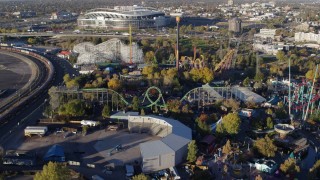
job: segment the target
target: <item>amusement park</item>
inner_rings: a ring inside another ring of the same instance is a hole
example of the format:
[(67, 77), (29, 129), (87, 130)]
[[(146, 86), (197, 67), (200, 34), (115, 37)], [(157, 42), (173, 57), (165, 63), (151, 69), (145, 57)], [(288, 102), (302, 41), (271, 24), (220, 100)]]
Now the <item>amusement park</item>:
[[(39, 166), (49, 166), (49, 162), (79, 173), (86, 179), (185, 179), (200, 180), (222, 179), (316, 179), (320, 177), (320, 155), (318, 151), (320, 144), (320, 112), (319, 49), (313, 49), (297, 46), (279, 49), (272, 55), (257, 50), (252, 46), (262, 37), (261, 32), (276, 33), (276, 30), (263, 29), (257, 37), (257, 30), (248, 25), (241, 28), (242, 20), (235, 18), (228, 21), (229, 29), (224, 27), (194, 26), (190, 22), (195, 19), (182, 16), (168, 18), (165, 13), (135, 5), (110, 8), (97, 8), (87, 11), (80, 16), (77, 23), (80, 30), (72, 36), (58, 37), (46, 37), (43, 43), (51, 47), (31, 43), (30, 36), (27, 40), (28, 45), (20, 47), (13, 43), (0, 43), (0, 53), (15, 54), (32, 60), (46, 71), (33, 70), (35, 79), (42, 75), (46, 85), (26, 86), (12, 94), (8, 94), (10, 89), (0, 89), (0, 98), (6, 99), (0, 105), (0, 119), (8, 119), (6, 123), (12, 122), (12, 129), (0, 137), (1, 146), (4, 150), (2, 169), (28, 166), (35, 177), (40, 176)], [(32, 111), (19, 114), (19, 109), (27, 108), (33, 105), (37, 107)], [(280, 40), (284, 35), (287, 30), (281, 29)], [(304, 56), (314, 52), (314, 56)], [(32, 104), (38, 100), (39, 104)]]

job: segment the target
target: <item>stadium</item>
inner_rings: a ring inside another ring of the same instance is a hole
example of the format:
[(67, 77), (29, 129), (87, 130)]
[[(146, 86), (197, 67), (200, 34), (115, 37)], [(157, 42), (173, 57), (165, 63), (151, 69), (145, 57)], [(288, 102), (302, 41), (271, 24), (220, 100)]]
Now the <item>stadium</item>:
[(105, 29), (128, 29), (130, 24), (132, 28), (142, 29), (140, 28), (153, 28), (165, 26), (170, 23), (170, 18), (165, 16), (165, 13), (156, 10), (156, 9), (137, 6), (135, 5), (133, 6), (116, 6), (112, 9), (106, 8), (98, 8), (87, 11), (84, 15), (79, 17), (77, 21), (79, 27), (85, 29), (92, 29), (96, 28)]

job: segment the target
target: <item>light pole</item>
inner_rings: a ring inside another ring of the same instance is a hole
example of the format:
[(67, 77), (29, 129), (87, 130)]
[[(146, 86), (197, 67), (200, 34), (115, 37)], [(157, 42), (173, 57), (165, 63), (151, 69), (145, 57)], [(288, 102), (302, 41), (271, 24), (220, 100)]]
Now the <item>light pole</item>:
[(221, 157), (221, 148), (218, 149), (219, 153), (219, 157)]
[(181, 19), (178, 15), (176, 18), (177, 28), (177, 32), (176, 47), (176, 67), (178, 71), (179, 68), (179, 24)]

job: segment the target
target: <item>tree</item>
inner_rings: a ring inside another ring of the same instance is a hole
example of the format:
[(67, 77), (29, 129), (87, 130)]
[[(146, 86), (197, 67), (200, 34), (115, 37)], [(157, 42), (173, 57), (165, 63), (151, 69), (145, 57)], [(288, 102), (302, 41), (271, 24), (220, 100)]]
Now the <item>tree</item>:
[(65, 74), (63, 77), (64, 84), (65, 83), (66, 83), (70, 81), (71, 81), (70, 75), (69, 74)]
[(283, 173), (287, 174), (291, 174), (293, 175), (299, 172), (300, 172), (300, 167), (296, 165), (296, 160), (293, 158), (288, 158), (284, 163), (280, 165), (280, 169)]
[(50, 97), (50, 101), (49, 101), (51, 108), (51, 109), (53, 112), (58, 109), (58, 108), (60, 105), (59, 94), (55, 92), (59, 89), (57, 87), (53, 86), (49, 89), (48, 93)]
[(263, 180), (263, 179), (259, 173), (255, 178), (255, 180)]
[(148, 51), (145, 55), (145, 62), (149, 64), (153, 64), (155, 59), (155, 53), (152, 51)]
[(230, 140), (227, 140), (226, 144), (223, 146), (222, 151), (224, 154), (229, 154), (230, 153), (232, 149)]
[(276, 55), (276, 58), (280, 61), (284, 61), (286, 58), (284, 51), (278, 51)]
[(89, 127), (87, 125), (83, 125), (82, 128), (82, 134), (85, 135), (86, 135)]
[(139, 107), (139, 98), (136, 96), (134, 96), (132, 102), (132, 107), (133, 111), (138, 111)]
[(198, 150), (195, 140), (192, 140), (188, 145), (188, 149), (187, 160), (190, 162), (195, 162), (197, 158), (197, 154), (196, 156)]
[(254, 79), (256, 82), (261, 82), (264, 78), (264, 74), (262, 72), (258, 71), (255, 76)]
[(250, 85), (250, 81), (249, 77), (245, 78), (243, 81), (243, 85), (245, 86), (249, 86)]
[(109, 80), (108, 85), (109, 88), (116, 91), (120, 89), (121, 87), (121, 82), (117, 77), (113, 76), (113, 78)]
[(70, 179), (70, 170), (64, 165), (59, 163), (49, 162), (48, 164), (43, 166), (43, 170), (41, 172), (37, 172), (34, 177), (34, 180), (42, 180), (46, 179), (51, 180), (63, 180)]
[[(305, 75), (308, 80), (313, 80), (315, 75), (315, 71), (316, 70), (312, 69), (310, 70), (305, 74), (307, 75)], [(315, 78), (318, 79), (319, 77), (319, 70), (318, 73)]]
[(277, 152), (277, 148), (274, 144), (272, 139), (271, 139), (267, 136), (263, 137), (265, 138), (260, 138), (256, 140), (254, 144), (254, 148), (261, 154), (266, 157), (274, 157), (275, 155), (276, 150)]
[(74, 99), (76, 100), (71, 100), (67, 103), (61, 106), (60, 105), (59, 111), (59, 115), (76, 116), (83, 116), (85, 113), (85, 107), (84, 103), (80, 100)]
[(103, 118), (107, 118), (110, 117), (110, 107), (109, 106), (105, 104), (102, 111), (102, 116)]
[(271, 117), (267, 117), (266, 121), (266, 125), (268, 129), (273, 129), (274, 128), (274, 124), (272, 118)]
[(228, 99), (224, 101), (223, 104), (225, 106), (232, 109), (233, 112), (237, 111), (240, 107), (240, 103), (237, 101), (233, 99)]
[(149, 180), (150, 178), (144, 174), (138, 174), (140, 175), (136, 175), (132, 177), (132, 180)]
[(143, 116), (145, 115), (145, 113), (144, 109), (141, 109), (140, 115)]
[(320, 160), (318, 160), (318, 162), (317, 160), (311, 169), (310, 168), (308, 175), (308, 179), (311, 179), (309, 180), (320, 178)]
[(37, 43), (37, 39), (35, 38), (28, 38), (27, 43), (30, 44), (36, 44)]
[(168, 110), (174, 113), (180, 113), (181, 111), (180, 109), (181, 103), (182, 102), (176, 99), (172, 100), (169, 100), (167, 103)]
[(223, 117), (223, 118), (221, 123), (217, 125), (217, 127), (216, 132), (221, 135), (227, 134), (230, 135), (234, 135), (238, 134), (238, 133), (240, 129), (241, 120), (238, 114), (239, 113), (230, 113)]

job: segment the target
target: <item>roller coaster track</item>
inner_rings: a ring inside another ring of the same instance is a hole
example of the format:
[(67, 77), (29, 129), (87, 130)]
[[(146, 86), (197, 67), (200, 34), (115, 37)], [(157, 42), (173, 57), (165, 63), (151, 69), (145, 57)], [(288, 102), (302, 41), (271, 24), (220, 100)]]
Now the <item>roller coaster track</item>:
[(0, 47), (0, 51), (9, 52), (15, 54), (19, 54), (19, 56), (23, 56), (31, 60), (37, 67), (36, 77), (34, 79), (28, 86), (23, 88), (18, 91), (18, 93), (0, 104), (0, 121), (2, 124), (5, 123), (5, 119), (10, 119), (7, 117), (10, 117), (19, 111), (19, 108), (33, 100), (38, 95), (48, 88), (49, 84), (50, 86), (54, 75), (54, 68), (50, 61), (44, 57), (38, 54), (28, 51), (22, 49), (18, 49), (10, 47)]
[[(81, 89), (68, 89), (63, 86), (61, 86), (52, 92), (57, 93), (64, 103), (71, 99), (78, 99), (91, 101), (95, 101), (108, 104), (111, 103), (111, 108), (115, 105), (119, 106), (120, 101), (127, 106), (131, 106), (133, 102), (128, 102), (127, 99), (117, 92), (113, 90), (105, 88)], [(197, 102), (199, 106), (202, 105), (206, 105), (211, 104), (215, 101), (224, 99), (224, 97), (228, 97), (228, 93), (230, 94), (230, 87), (212, 87), (206, 84), (206, 86), (195, 88), (186, 93), (180, 101), (186, 101), (190, 103), (194, 103)], [(140, 108), (147, 108), (156, 106), (163, 109), (167, 109), (167, 105), (165, 100), (161, 91), (158, 87), (152, 86), (145, 91), (140, 97), (141, 101)]]

